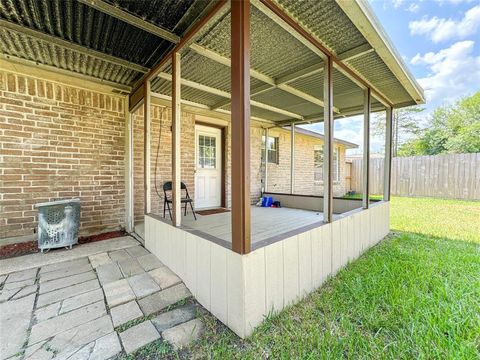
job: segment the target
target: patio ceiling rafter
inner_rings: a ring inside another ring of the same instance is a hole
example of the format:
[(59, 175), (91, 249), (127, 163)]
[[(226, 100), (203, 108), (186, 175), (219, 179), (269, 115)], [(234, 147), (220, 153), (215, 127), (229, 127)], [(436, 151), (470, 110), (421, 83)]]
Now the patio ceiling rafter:
[(335, 68), (341, 71), (350, 78), (362, 86), (362, 88), (370, 88), (374, 96), (385, 105), (392, 106), (392, 101), (355, 70), (345, 63), (325, 45), (324, 45), (322, 41), (298, 23), (298, 21), (289, 15), (272, 0), (251, 0), (251, 3), (267, 16), (302, 42), (306, 46), (310, 49), (314, 47), (325, 56), (331, 57)]
[[(323, 101), (317, 98), (291, 86), (285, 83), (278, 83), (274, 78), (253, 69), (250, 69), (250, 76), (265, 83), (270, 85), (271, 89), (263, 89), (262, 92), (277, 88), (307, 101), (318, 106), (323, 107)], [(197, 44), (191, 44), (190, 48), (198, 54), (217, 62), (226, 66), (231, 67), (231, 61), (226, 57), (202, 46)], [(220, 102), (211, 107), (213, 109), (228, 105), (228, 103)], [(334, 112), (338, 112), (338, 109), (334, 108)]]
[(173, 43), (180, 43), (180, 37), (173, 33), (157, 25), (140, 18), (124, 10), (118, 6), (112, 5), (103, 0), (76, 0), (85, 5), (116, 18), (131, 25), (169, 41)]
[(43, 64), (32, 60), (29, 60), (12, 55), (9, 55), (0, 53), (0, 59), (7, 60), (15, 63), (32, 67), (36, 67), (47, 71), (73, 77), (82, 80), (87, 81), (98, 84), (106, 85), (112, 88), (120, 91), (129, 93), (132, 89), (130, 86), (117, 83), (112, 81), (100, 79), (100, 78), (88, 75), (83, 74), (60, 68), (50, 65)]
[[(211, 94), (231, 99), (231, 93), (218, 89), (209, 86), (185, 79), (181, 79), (181, 84), (195, 89), (207, 92)], [(304, 118), (302, 115), (295, 113), (257, 101), (251, 100), (251, 105), (282, 115), (295, 119), (303, 120)], [(157, 75), (161, 78), (168, 81), (172, 81), (172, 75), (162, 72)], [(218, 109), (212, 106), (211, 110), (216, 110)]]
[(144, 73), (148, 72), (148, 68), (142, 66), (138, 64), (89, 48), (61, 38), (13, 23), (6, 20), (0, 19), (0, 28), (2, 28), (32, 38), (41, 40), (47, 43), (51, 43), (60, 47), (67, 49), (72, 50), (84, 55), (96, 58), (100, 60), (109, 62), (115, 65), (121, 66), (138, 72)]

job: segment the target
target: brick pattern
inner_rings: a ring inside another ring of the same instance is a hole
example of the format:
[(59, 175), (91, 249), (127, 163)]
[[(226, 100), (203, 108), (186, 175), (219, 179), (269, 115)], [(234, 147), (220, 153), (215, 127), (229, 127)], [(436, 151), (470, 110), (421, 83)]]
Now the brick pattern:
[[(151, 108), (151, 197), (152, 201), (151, 208), (153, 213), (159, 214), (163, 214), (163, 183), (172, 179), (171, 160), (172, 149), (171, 114), (171, 108), (154, 105)], [(144, 125), (143, 106), (132, 115), (133, 135), (134, 181), (134, 217), (136, 222), (143, 222), (144, 204)], [(195, 137), (194, 114), (182, 113), (181, 136), (181, 161), (182, 165), (181, 176), (182, 180), (187, 186), (190, 195), (193, 199), (195, 195), (194, 178), (195, 154)], [(158, 192), (161, 194), (159, 198), (155, 189), (155, 166), (158, 149), (158, 162), (156, 179)], [(160, 123), (161, 125), (161, 132), (160, 147), (158, 148), (158, 143), (160, 132)]]
[(124, 223), (125, 194), (124, 190), (125, 122), (124, 97), (108, 95), (31, 77), (0, 71), (0, 231), (0, 238), (28, 235), (33, 235), (37, 225), (37, 214), (33, 204), (52, 200), (79, 197), (82, 205), (81, 236), (121, 228)]

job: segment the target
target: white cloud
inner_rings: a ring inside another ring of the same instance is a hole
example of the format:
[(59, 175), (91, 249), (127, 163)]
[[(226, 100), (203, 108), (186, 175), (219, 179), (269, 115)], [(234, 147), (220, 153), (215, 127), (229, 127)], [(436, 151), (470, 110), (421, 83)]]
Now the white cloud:
[(444, 102), (449, 102), (459, 98), (479, 89), (480, 79), (480, 57), (473, 54), (475, 45), (474, 41), (461, 41), (454, 44), (448, 48), (440, 50), (439, 52), (429, 52), (423, 55), (419, 54), (412, 58), (411, 64), (418, 65), (423, 65), (427, 67), (429, 71), (429, 75), (418, 80), (421, 86), (424, 88), (427, 99), (427, 104), (431, 108)]
[(461, 39), (476, 33), (477, 29), (480, 28), (480, 5), (477, 5), (467, 11), (461, 20), (457, 20), (434, 17), (424, 17), (420, 20), (410, 22), (409, 25), (410, 33), (413, 35), (424, 35), (429, 36), (434, 43), (436, 43), (450, 39)]
[(415, 13), (419, 10), (420, 6), (416, 3), (412, 3), (408, 6), (407, 10), (410, 12)]

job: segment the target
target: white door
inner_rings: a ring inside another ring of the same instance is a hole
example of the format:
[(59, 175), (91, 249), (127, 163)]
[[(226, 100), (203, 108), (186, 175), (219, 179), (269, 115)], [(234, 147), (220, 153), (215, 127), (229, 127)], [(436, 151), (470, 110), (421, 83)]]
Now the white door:
[(221, 206), (222, 172), (222, 133), (220, 129), (200, 125), (196, 125), (196, 155), (195, 178), (195, 209), (215, 208)]

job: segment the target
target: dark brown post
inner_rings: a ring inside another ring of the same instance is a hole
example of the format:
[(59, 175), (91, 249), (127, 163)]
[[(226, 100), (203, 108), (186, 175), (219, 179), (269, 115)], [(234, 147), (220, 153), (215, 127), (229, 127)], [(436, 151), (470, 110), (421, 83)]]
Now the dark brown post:
[(250, 73), (250, 33), (250, 1), (232, 0), (231, 5), (231, 113), (232, 130), (231, 134), (232, 159), (232, 237), (232, 250), (241, 254), (249, 253), (251, 249), (250, 206)]
[(369, 87), (364, 90), (364, 138), (363, 161), (363, 186), (362, 205), (364, 209), (369, 209), (369, 181), (370, 177), (369, 175), (370, 153), (370, 123), (371, 101), (371, 92)]
[(332, 222), (333, 218), (333, 172), (332, 174), (333, 166), (333, 125), (334, 120), (333, 115), (333, 82), (332, 78), (333, 68), (333, 63), (332, 59), (329, 55), (325, 60), (324, 85), (324, 162), (323, 166), (324, 199), (323, 209), (324, 219), (325, 222)]
[(383, 201), (390, 201), (391, 181), (391, 175), (392, 153), (392, 131), (393, 111), (393, 107), (387, 107), (386, 112), (386, 127), (385, 142), (384, 177), (384, 188)]

